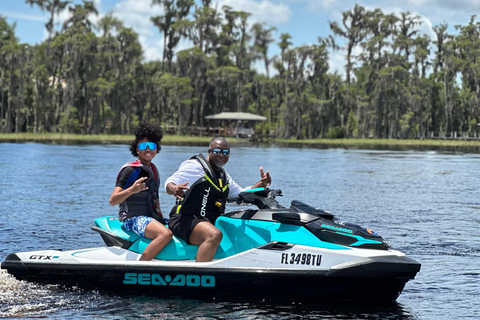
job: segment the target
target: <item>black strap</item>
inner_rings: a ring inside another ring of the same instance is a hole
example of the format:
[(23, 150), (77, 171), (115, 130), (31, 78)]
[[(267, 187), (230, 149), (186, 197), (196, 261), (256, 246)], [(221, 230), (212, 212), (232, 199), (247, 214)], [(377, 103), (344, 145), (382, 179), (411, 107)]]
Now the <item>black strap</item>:
[[(221, 168), (217, 171), (213, 170), (213, 169), (210, 164), (202, 154), (201, 154), (194, 156), (190, 159), (196, 159), (200, 163), (203, 168), (205, 172), (212, 180), (218, 187), (218, 181), (221, 180), (226, 184), (225, 177), (225, 173), (224, 169)], [(218, 174), (220, 176), (217, 176), (217, 172)]]

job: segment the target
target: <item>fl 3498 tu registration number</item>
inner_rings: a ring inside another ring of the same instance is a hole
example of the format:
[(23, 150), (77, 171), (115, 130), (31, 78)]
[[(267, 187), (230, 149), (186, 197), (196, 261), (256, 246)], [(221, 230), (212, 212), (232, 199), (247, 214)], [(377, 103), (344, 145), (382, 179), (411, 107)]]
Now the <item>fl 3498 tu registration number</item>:
[(281, 259), (281, 263), (284, 264), (290, 264), (305, 265), (320, 266), (322, 257), (321, 255), (302, 253), (282, 253)]

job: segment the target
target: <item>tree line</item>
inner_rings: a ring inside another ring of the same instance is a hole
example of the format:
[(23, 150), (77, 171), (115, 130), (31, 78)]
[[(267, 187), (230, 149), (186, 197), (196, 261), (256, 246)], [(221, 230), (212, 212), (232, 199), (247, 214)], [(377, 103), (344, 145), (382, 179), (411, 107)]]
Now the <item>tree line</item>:
[[(104, 16), (95, 25), (89, 18), (98, 11), (91, 0), (75, 5), (63, 0), (26, 0), (28, 4), (50, 14), (46, 26), (49, 37), (38, 45), (21, 44), (15, 35), (15, 24), (9, 25), (5, 17), (0, 16), (0, 129), (1, 133), (20, 132), (51, 132), (93, 134), (128, 134), (141, 121), (153, 121), (176, 128), (178, 134), (188, 134), (190, 126), (207, 126), (204, 116), (224, 111), (249, 112), (266, 116), (268, 120), (263, 128), (282, 138), (340, 138), (345, 137), (372, 138), (426, 138), (429, 132), (446, 133), (456, 131), (469, 134), (477, 131), (480, 97), (480, 25), (473, 15), (465, 25), (455, 26), (456, 34), (449, 34), (447, 22), (433, 27), (435, 38), (420, 33), (421, 18), (408, 12), (397, 14), (385, 14), (380, 9), (368, 10), (358, 5), (343, 14), (341, 22), (330, 22), (331, 35), (317, 38), (315, 44), (293, 47), (291, 34), (283, 33), (275, 40), (275, 29), (263, 23), (249, 24), (250, 13), (228, 7), (214, 8), (210, 0), (152, 0), (152, 6), (162, 6), (164, 14), (151, 18), (151, 22), (163, 36), (164, 43), (161, 61), (144, 61), (142, 48), (136, 32), (110, 13)], [(329, 72), (329, 55), (335, 51), (346, 55), (345, 76)], [(65, 10), (71, 13), (59, 31), (54, 28), (56, 14)], [(182, 39), (192, 42), (192, 48), (179, 51), (178, 46)], [(260, 73), (254, 68), (257, 62), (264, 64), (265, 72)], [(268, 51), (276, 44), (280, 54), (271, 56)]]

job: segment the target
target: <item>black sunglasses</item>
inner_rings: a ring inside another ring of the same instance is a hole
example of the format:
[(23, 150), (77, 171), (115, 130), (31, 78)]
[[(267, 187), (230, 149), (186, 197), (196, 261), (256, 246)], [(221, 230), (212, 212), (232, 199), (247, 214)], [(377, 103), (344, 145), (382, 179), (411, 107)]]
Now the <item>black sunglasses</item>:
[(215, 149), (210, 149), (208, 150), (214, 154), (219, 154), (223, 153), (225, 155), (229, 155), (230, 151), (231, 150), (226, 149), (222, 150), (218, 148), (213, 148)]

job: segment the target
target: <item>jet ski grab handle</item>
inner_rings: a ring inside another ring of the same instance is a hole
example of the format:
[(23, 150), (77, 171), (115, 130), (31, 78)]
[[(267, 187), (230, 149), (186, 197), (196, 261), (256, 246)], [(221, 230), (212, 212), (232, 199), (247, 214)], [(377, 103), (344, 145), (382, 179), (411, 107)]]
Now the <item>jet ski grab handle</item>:
[(235, 203), (240, 204), (252, 204), (256, 205), (260, 209), (280, 209), (285, 207), (279, 204), (274, 198), (278, 196), (282, 196), (282, 191), (279, 189), (257, 188), (244, 191), (240, 193), (235, 197), (227, 198), (227, 202)]

